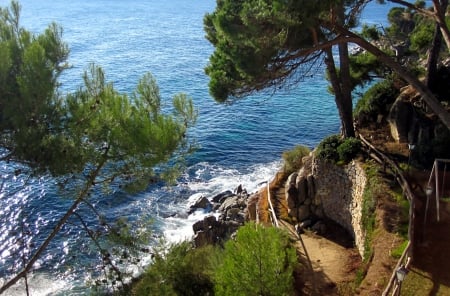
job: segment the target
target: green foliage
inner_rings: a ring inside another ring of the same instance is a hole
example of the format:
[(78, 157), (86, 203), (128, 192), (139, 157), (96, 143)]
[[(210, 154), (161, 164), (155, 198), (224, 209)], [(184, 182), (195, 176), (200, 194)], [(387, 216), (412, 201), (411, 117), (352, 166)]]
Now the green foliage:
[(366, 51), (353, 55), (349, 56), (350, 62), (350, 73), (352, 81), (352, 86), (353, 88), (359, 85), (362, 86), (370, 82), (377, 77), (385, 77), (385, 68), (381, 62), (372, 54)]
[[(99, 242), (97, 234), (90, 229), (76, 210), (81, 203), (88, 206), (99, 219), (102, 227), (111, 233), (110, 237), (128, 247), (135, 247), (140, 241), (136, 239), (140, 234), (134, 230), (128, 221), (120, 218), (114, 226), (106, 225), (97, 209), (89, 204), (89, 196), (99, 187), (109, 192), (121, 190), (136, 191), (144, 189), (156, 178), (175, 175), (179, 170), (180, 160), (192, 149), (186, 130), (195, 123), (197, 113), (190, 98), (183, 94), (176, 95), (173, 100), (173, 113), (164, 113), (158, 86), (151, 74), (144, 75), (131, 96), (118, 92), (106, 79), (102, 69), (92, 64), (83, 76), (83, 85), (77, 90), (63, 96), (58, 92), (58, 77), (67, 66), (68, 47), (62, 40), (62, 30), (55, 24), (50, 25), (43, 34), (33, 35), (19, 25), (20, 5), (13, 0), (10, 7), (0, 10), (0, 144), (5, 160), (23, 164), (32, 169), (34, 174), (51, 174), (64, 192), (60, 195), (73, 199), (72, 205), (49, 233), (30, 261), (24, 263), (24, 273), (30, 272), (34, 262), (72, 215), (76, 215), (101, 254), (110, 254)], [(0, 288), (0, 294), (24, 275), (19, 274)], [(112, 259), (108, 258), (108, 265), (113, 267)]]
[(136, 286), (135, 286), (133, 295), (141, 296), (154, 295), (184, 295), (188, 296), (207, 295), (213, 295), (213, 283), (211, 279), (212, 270), (211, 259), (215, 252), (212, 246), (196, 249), (192, 248), (191, 244), (187, 242), (183, 242), (171, 246), (167, 252), (162, 251), (155, 254), (153, 262), (149, 267)]
[(409, 241), (405, 240), (396, 248), (391, 251), (391, 256), (396, 259), (399, 259), (403, 253), (407, 246)]
[(223, 251), (222, 262), (217, 268), (215, 272), (215, 295), (246, 295), (250, 296), (257, 295), (291, 295), (293, 287), (293, 270), (297, 260), (295, 250), (289, 246), (289, 240), (287, 234), (273, 227), (266, 227), (253, 223), (249, 223), (239, 229), (235, 240), (231, 240), (226, 243)]
[(410, 36), (411, 45), (410, 48), (411, 50), (424, 53), (430, 48), (430, 44), (432, 43), (435, 30), (435, 22), (426, 18), (423, 18), (419, 21), (418, 21), (413, 31)]
[(358, 139), (351, 137), (343, 139), (338, 135), (331, 135), (320, 142), (317, 147), (315, 155), (319, 159), (331, 161), (335, 163), (347, 163), (353, 159), (360, 151), (361, 147), (361, 143)]
[(406, 9), (402, 7), (394, 7), (389, 11), (388, 16), (388, 20), (390, 25), (387, 29), (387, 37), (397, 41), (405, 40), (412, 31), (414, 27), (414, 22), (412, 13)]
[(332, 135), (322, 140), (317, 147), (316, 152), (316, 157), (320, 159), (327, 160), (334, 162), (340, 161), (339, 160), (339, 155), (337, 151), (338, 146), (342, 144), (342, 138), (338, 135)]
[[(299, 67), (303, 59), (295, 56), (296, 51), (315, 45), (310, 28), (318, 28), (320, 23), (320, 15), (328, 13), (332, 1), (313, 2), (304, 0), (298, 1), (261, 1), (253, 0), (239, 1), (225, 0), (218, 1), (215, 11), (205, 16), (204, 21), (204, 26), (207, 38), (214, 46), (215, 50), (205, 71), (210, 77), (209, 89), (212, 96), (217, 100), (222, 102), (231, 97), (242, 96), (249, 93), (278, 85), (300, 73)], [(304, 58), (305, 69), (310, 69), (312, 59), (321, 56), (321, 52), (316, 52)], [(319, 42), (326, 37), (317, 29)]]
[(371, 123), (376, 122), (378, 114), (385, 114), (389, 111), (389, 107), (395, 100), (399, 93), (399, 90), (396, 88), (392, 79), (386, 79), (375, 84), (366, 91), (361, 99), (357, 103), (354, 112), (356, 121), (362, 125), (366, 125)]
[(337, 151), (339, 156), (339, 160), (341, 160), (346, 163), (350, 162), (361, 150), (361, 143), (358, 139), (350, 137), (345, 139), (344, 139), (342, 143), (337, 147)]
[(310, 154), (310, 149), (305, 146), (299, 145), (292, 149), (293, 150), (283, 152), (282, 157), (284, 161), (284, 170), (285, 172), (290, 173), (298, 170), (302, 167), (303, 163), (302, 162), (302, 158)]
[(366, 24), (363, 24), (361, 34), (364, 38), (370, 41), (378, 41), (380, 38), (381, 33), (380, 33), (375, 25), (370, 26)]
[(366, 236), (364, 246), (365, 247), (363, 260), (369, 260), (373, 252), (371, 245), (372, 245), (372, 238), (374, 233), (375, 227), (375, 211), (377, 200), (379, 195), (383, 193), (382, 181), (380, 179), (378, 173), (378, 166), (372, 163), (367, 163), (365, 170), (367, 177), (367, 181), (363, 195), (362, 214), (362, 226)]
[(17, 1), (12, 1), (10, 8), (0, 8), (0, 95), (0, 131), (2, 135), (0, 145), (15, 154), (10, 157), (29, 163), (44, 162), (48, 139), (60, 125), (61, 118), (64, 114), (62, 103), (56, 92), (58, 77), (67, 66), (66, 62), (69, 52), (68, 47), (62, 40), (62, 29), (55, 24), (51, 24), (43, 33), (35, 36), (26, 30), (20, 27), (20, 6)]

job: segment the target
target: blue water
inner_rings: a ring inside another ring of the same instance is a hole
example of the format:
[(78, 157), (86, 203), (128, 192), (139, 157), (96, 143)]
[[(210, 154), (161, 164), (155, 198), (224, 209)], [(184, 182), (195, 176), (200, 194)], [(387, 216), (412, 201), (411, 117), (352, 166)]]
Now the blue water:
[[(191, 224), (204, 214), (199, 213), (183, 218), (165, 218), (171, 214), (185, 210), (188, 199), (200, 195), (212, 196), (225, 190), (231, 190), (241, 184), (251, 192), (257, 190), (257, 184), (270, 178), (281, 165), (280, 158), (282, 152), (298, 144), (314, 147), (324, 136), (339, 132), (339, 122), (333, 98), (328, 92), (323, 69), (319, 69), (295, 88), (273, 94), (257, 94), (229, 105), (217, 104), (208, 94), (208, 79), (203, 70), (213, 49), (204, 37), (202, 21), (204, 14), (214, 10), (215, 0), (194, 1), (184, 0), (159, 1), (153, 0), (96, 0), (90, 1), (84, 0), (22, 0), (22, 24), (34, 33), (42, 32), (50, 22), (56, 22), (64, 28), (64, 38), (71, 50), (69, 61), (72, 67), (61, 76), (62, 93), (73, 91), (81, 84), (81, 75), (91, 61), (103, 67), (107, 78), (121, 92), (131, 92), (139, 78), (146, 72), (151, 72), (157, 80), (167, 106), (175, 93), (183, 92), (192, 97), (199, 112), (198, 124), (190, 132), (201, 148), (188, 158), (188, 166), (178, 185), (171, 187), (153, 186), (145, 192), (132, 196), (119, 193), (112, 196), (93, 196), (92, 203), (110, 219), (124, 216), (133, 221), (143, 214), (154, 218), (153, 231), (155, 236), (165, 235), (171, 241), (191, 236)], [(22, 179), (13, 177), (13, 167), (3, 162), (0, 167), (6, 185), (0, 196), (0, 278), (9, 277), (20, 265), (20, 259), (17, 255), (18, 245), (13, 239), (21, 229), (26, 228), (24, 239), (30, 245), (38, 245), (71, 203), (55, 189), (54, 181), (50, 178), (33, 179), (27, 183)], [(36, 265), (30, 281), (33, 295), (62, 294), (66, 295), (85, 294), (83, 288), (101, 269), (96, 253), (76, 219), (71, 219), (69, 224), (62, 230)], [(363, 17), (373, 23), (384, 23), (386, 7), (373, 6)], [(11, 295), (24, 294), (23, 283), (10, 290)], [(89, 210), (81, 207), (80, 212), (89, 216)], [(10, 1), (0, 0), (0, 5), (4, 8)], [(96, 219), (87, 219), (88, 225), (95, 225)]]

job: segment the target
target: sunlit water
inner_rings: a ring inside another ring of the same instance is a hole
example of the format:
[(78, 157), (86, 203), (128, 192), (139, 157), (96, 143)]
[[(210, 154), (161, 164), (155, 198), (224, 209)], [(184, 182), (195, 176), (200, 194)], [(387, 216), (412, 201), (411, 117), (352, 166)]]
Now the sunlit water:
[[(217, 104), (208, 94), (208, 80), (203, 70), (213, 49), (204, 37), (202, 21), (204, 14), (214, 9), (216, 1), (208, 0), (197, 1), (179, 0), (164, 1), (146, 0), (125, 1), (121, 0), (109, 1), (22, 0), (22, 25), (34, 32), (41, 32), (52, 21), (64, 27), (64, 39), (69, 45), (71, 52), (69, 61), (72, 66), (61, 78), (63, 92), (69, 92), (81, 85), (81, 74), (92, 61), (103, 67), (107, 78), (121, 92), (131, 92), (139, 78), (146, 72), (151, 72), (156, 78), (167, 105), (175, 93), (184, 92), (193, 98), (199, 113), (198, 124), (191, 132), (201, 147), (188, 160), (188, 167), (176, 186), (153, 185), (146, 191), (132, 196), (119, 192), (109, 196), (93, 196), (92, 203), (109, 219), (124, 217), (133, 222), (144, 214), (155, 220), (151, 227), (155, 237), (164, 236), (173, 241), (192, 237), (192, 223), (206, 215), (202, 212), (175, 217), (175, 213), (184, 213), (188, 200), (200, 195), (211, 197), (226, 190), (232, 190), (240, 184), (250, 192), (256, 192), (258, 184), (271, 178), (281, 164), (280, 157), (282, 152), (298, 144), (314, 147), (323, 137), (338, 132), (339, 122), (333, 98), (327, 91), (327, 83), (321, 68), (294, 89), (269, 95), (256, 95), (228, 106)], [(23, 245), (38, 246), (72, 203), (56, 190), (55, 181), (48, 177), (26, 181), (14, 176), (14, 167), (3, 162), (0, 167), (4, 183), (0, 196), (0, 278), (7, 278), (21, 267), (21, 257), (17, 254)], [(77, 219), (72, 217), (37, 263), (29, 281), (32, 295), (80, 295), (86, 293), (85, 286), (102, 268), (96, 251)], [(383, 23), (386, 9), (374, 5), (364, 18), (373, 23)], [(88, 225), (96, 225), (97, 221), (89, 209), (81, 207), (79, 211), (87, 217)], [(20, 295), (26, 293), (22, 283), (7, 292), (11, 295)], [(0, 5), (4, 7), (10, 2), (1, 0)], [(141, 265), (149, 264), (144, 258)]]

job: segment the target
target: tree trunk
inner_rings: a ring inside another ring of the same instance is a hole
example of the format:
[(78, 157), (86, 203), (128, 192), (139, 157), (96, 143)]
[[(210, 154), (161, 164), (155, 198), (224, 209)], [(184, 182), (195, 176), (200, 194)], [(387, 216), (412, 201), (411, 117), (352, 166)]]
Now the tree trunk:
[[(339, 75), (341, 85), (340, 89), (342, 97), (342, 113), (340, 109), (343, 132), (344, 137), (354, 137), (355, 135), (354, 127), (353, 122), (353, 118), (352, 89), (350, 71), (350, 64), (349, 60), (348, 43), (344, 42), (338, 44), (340, 64), (339, 67), (340, 68)], [(344, 24), (345, 20), (345, 12), (343, 6), (338, 6), (338, 20), (340, 24)]]
[(411, 73), (405, 69), (393, 59), (378, 48), (356, 34), (336, 24), (334, 24), (329, 28), (347, 36), (347, 42), (355, 43), (374, 55), (383, 63), (394, 71), (420, 93), (423, 100), (428, 106), (439, 118), (446, 127), (450, 130), (450, 115), (429, 89), (422, 83)]
[(433, 0), (434, 11), (436, 16), (436, 21), (438, 24), (440, 28), (442, 35), (447, 46), (447, 50), (450, 51), (450, 31), (446, 23), (445, 16), (446, 11), (448, 6), (448, 0)]
[(425, 83), (429, 89), (433, 92), (436, 90), (436, 82), (438, 62), (439, 54), (441, 49), (442, 41), (442, 36), (439, 25), (437, 23), (436, 26), (433, 39), (431, 48), (429, 52), (427, 63), (427, 75)]
[[(341, 82), (337, 72), (331, 46), (323, 50), (326, 54), (325, 62), (329, 76), (330, 82), (334, 92), (335, 97), (335, 101), (339, 114), (342, 128), (342, 132), (344, 137), (350, 137), (354, 136), (353, 120), (352, 116), (352, 112), (350, 110), (350, 117), (347, 109), (349, 105), (345, 103), (345, 98), (342, 91)], [(350, 105), (351, 107), (351, 100)]]

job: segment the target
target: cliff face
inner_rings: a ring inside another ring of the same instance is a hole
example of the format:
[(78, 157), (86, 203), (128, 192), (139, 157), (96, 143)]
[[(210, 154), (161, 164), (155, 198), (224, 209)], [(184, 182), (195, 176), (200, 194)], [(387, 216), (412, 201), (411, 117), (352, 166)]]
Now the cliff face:
[(300, 222), (310, 219), (315, 219), (328, 218), (339, 224), (350, 233), (353, 238), (361, 256), (364, 254), (364, 249), (365, 233), (362, 227), (362, 218), (363, 196), (364, 190), (367, 182), (367, 178), (362, 164), (357, 161), (353, 161), (346, 165), (337, 165), (327, 162), (310, 158), (304, 161), (305, 165), (298, 173), (294, 173), (289, 176), (285, 189), (287, 202), (289, 209), (289, 215), (296, 218)]

